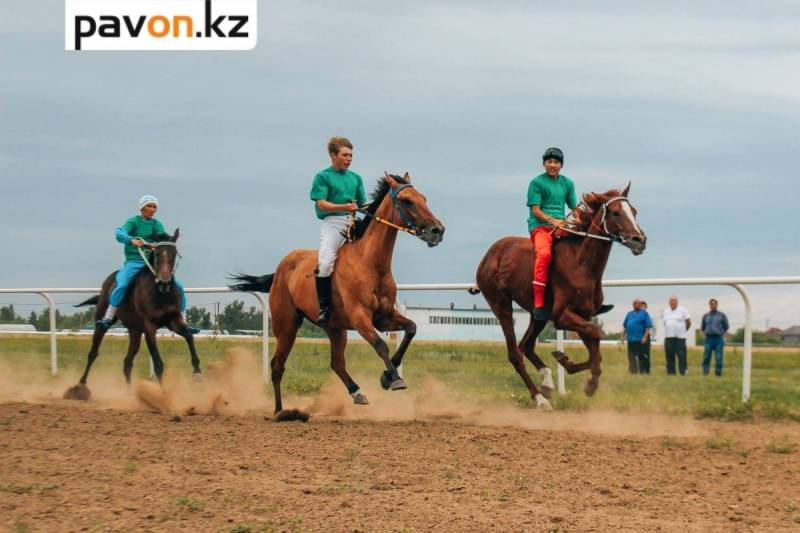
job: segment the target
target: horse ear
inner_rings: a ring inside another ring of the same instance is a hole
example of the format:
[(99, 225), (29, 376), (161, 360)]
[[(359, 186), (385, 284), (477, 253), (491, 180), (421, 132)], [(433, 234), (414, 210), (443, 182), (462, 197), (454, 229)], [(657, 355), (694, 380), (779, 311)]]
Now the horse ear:
[(406, 171), (404, 174), (404, 179), (406, 183), (411, 183), (411, 177), (409, 173), (409, 172)]
[(179, 228), (176, 228), (174, 235), (172, 237), (172, 242), (176, 242), (178, 240), (179, 236)]
[(385, 172), (385, 176), (384, 178), (391, 188), (394, 189), (398, 187), (398, 183), (397, 182), (386, 170)]
[(631, 184), (630, 180), (627, 185), (621, 194), (622, 196), (627, 198), (628, 196)]

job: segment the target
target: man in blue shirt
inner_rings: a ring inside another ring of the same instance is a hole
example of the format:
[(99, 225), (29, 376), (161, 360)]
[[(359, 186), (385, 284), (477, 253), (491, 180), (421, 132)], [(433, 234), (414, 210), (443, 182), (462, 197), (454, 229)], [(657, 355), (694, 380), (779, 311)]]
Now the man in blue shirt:
[(627, 341), (628, 347), (629, 373), (633, 374), (650, 374), (650, 369), (649, 358), (644, 348), (649, 339), (653, 325), (649, 315), (642, 307), (642, 301), (638, 299), (633, 301), (633, 310), (627, 313), (623, 323), (623, 334), (622, 338), (623, 342)]
[(712, 352), (714, 353), (715, 363), (715, 372), (716, 376), (721, 376), (723, 363), (724, 339), (724, 334), (728, 331), (729, 327), (728, 319), (725, 314), (717, 310), (718, 304), (717, 300), (712, 298), (709, 302), (710, 312), (706, 313), (702, 318), (701, 328), (705, 335), (704, 350), (704, 355), (702, 365), (704, 375), (709, 374), (710, 361)]

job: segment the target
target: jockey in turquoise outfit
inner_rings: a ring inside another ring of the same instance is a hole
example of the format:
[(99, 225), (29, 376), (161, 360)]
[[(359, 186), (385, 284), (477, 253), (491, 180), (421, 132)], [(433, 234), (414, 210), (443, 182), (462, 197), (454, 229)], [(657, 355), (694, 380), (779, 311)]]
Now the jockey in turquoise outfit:
[[(117, 308), (121, 305), (131, 283), (139, 273), (146, 265), (139, 252), (140, 248), (156, 243), (158, 236), (167, 234), (163, 224), (153, 217), (159, 205), (157, 198), (151, 195), (145, 195), (139, 199), (140, 214), (130, 218), (121, 226), (116, 229), (116, 240), (124, 245), (125, 263), (115, 276), (115, 286), (110, 296), (109, 306), (104, 317), (96, 322), (96, 326), (107, 330), (114, 322)], [(183, 284), (175, 277), (174, 282), (181, 295), (181, 312), (185, 314), (187, 303)], [(199, 333), (198, 329), (189, 326), (193, 333)]]

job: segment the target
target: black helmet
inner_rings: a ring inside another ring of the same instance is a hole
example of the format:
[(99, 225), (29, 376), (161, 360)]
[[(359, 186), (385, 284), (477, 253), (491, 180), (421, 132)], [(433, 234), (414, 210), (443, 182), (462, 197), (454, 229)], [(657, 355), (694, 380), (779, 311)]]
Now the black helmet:
[(546, 149), (542, 156), (542, 161), (544, 162), (550, 159), (554, 159), (559, 161), (563, 166), (564, 160), (564, 155), (562, 151), (558, 148), (554, 147), (549, 147), (551, 148)]

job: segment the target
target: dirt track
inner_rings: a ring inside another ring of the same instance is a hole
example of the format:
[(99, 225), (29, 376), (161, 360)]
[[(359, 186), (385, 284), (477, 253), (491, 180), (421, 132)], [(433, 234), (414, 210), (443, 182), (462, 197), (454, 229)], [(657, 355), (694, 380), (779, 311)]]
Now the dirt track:
[[(55, 401), (43, 404), (7, 403), (0, 406), (0, 525), (9, 530), (47, 531), (110, 530), (172, 530), (248, 531), (424, 531), (433, 530), (470, 531), (707, 531), (798, 530), (800, 524), (800, 453), (781, 453), (774, 442), (798, 442), (798, 424), (738, 424), (681, 422), (673, 427), (690, 437), (626, 437), (625, 416), (616, 420), (620, 435), (603, 435), (572, 430), (492, 426), (448, 420), (386, 421), (358, 420), (349, 415), (317, 415), (308, 423), (275, 423), (258, 414), (184, 416), (173, 422), (172, 415), (140, 410), (109, 409), (94, 401), (87, 404)], [(525, 415), (558, 426), (566, 414), (526, 411)]]

